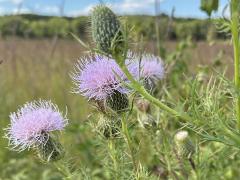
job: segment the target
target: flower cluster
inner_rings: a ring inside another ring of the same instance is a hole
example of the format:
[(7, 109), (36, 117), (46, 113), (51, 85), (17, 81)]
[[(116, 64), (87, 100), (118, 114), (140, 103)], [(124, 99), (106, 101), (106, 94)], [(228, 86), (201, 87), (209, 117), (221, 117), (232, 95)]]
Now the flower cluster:
[[(112, 94), (117, 91), (123, 94), (130, 92), (124, 85), (129, 82), (126, 77), (117, 64), (114, 59), (111, 59), (107, 57), (99, 55), (94, 55), (91, 60), (90, 58), (79, 60), (76, 66), (76, 72), (72, 74), (72, 78), (76, 86), (74, 92), (79, 93), (86, 97), (90, 99), (101, 100), (105, 99)], [(129, 70), (133, 76), (137, 79), (149, 79), (157, 81), (164, 77), (164, 69), (162, 60), (158, 57), (151, 55), (143, 55), (142, 57), (134, 56), (126, 60), (126, 64)]]

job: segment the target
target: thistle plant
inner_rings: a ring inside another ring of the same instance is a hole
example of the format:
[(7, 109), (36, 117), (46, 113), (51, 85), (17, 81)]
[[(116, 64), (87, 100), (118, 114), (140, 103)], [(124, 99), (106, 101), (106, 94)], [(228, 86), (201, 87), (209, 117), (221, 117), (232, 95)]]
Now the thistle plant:
[[(146, 99), (157, 106), (161, 109), (164, 110), (169, 113), (178, 118), (184, 122), (190, 122), (201, 121), (201, 118), (199, 121), (198, 117), (194, 117), (183, 111), (176, 110), (173, 108), (168, 106), (156, 98), (151, 95), (138, 80), (135, 79), (134, 74), (130, 71), (125, 62), (126, 62), (127, 57), (128, 53), (128, 37), (129, 35), (127, 31), (123, 31), (124, 44), (125, 53), (119, 53), (115, 52), (108, 55), (111, 56), (116, 60), (121, 69), (125, 74), (127, 78), (130, 82), (129, 81), (129, 86)], [(234, 43), (235, 51), (235, 82), (237, 87), (238, 82), (237, 84), (239, 77), (237, 68), (238, 69), (239, 68), (238, 61), (239, 57), (237, 48), (238, 50), (239, 48), (238, 43), (239, 39), (238, 32), (238, 20), (239, 22), (238, 16), (239, 2), (235, 0), (231, 1), (231, 9), (232, 19), (233, 19), (231, 27), (233, 34)], [(236, 142), (236, 134), (230, 130), (229, 131), (228, 127), (224, 127), (223, 130), (226, 135), (232, 139), (235, 139)], [(107, 24), (105, 24), (105, 28), (109, 28)], [(96, 13), (100, 13), (97, 10)], [(141, 62), (141, 59), (138, 60)]]
[[(80, 178), (91, 179), (162, 179), (208, 179), (203, 170), (208, 171), (218, 163), (215, 159), (209, 160), (217, 154), (221, 154), (225, 158), (226, 152), (234, 158), (238, 155), (240, 146), (240, 101), (239, 90), (240, 86), (239, 73), (239, 16), (240, 2), (236, 0), (230, 0), (231, 18), (227, 25), (231, 31), (234, 50), (235, 69), (234, 84), (221, 75), (215, 77), (209, 77), (209, 83), (205, 84), (195, 77), (187, 77), (186, 81), (181, 83), (185, 85), (186, 97), (175, 97), (167, 87), (161, 85), (163, 92), (160, 97), (151, 92), (159, 87), (160, 83), (168, 74), (165, 66), (166, 62), (160, 57), (139, 52), (133, 53), (130, 49), (130, 35), (126, 24), (122, 24), (118, 18), (111, 9), (103, 5), (96, 6), (91, 13), (92, 36), (97, 49), (88, 49), (92, 53), (75, 63), (75, 70), (71, 75), (74, 85), (73, 92), (83, 96), (98, 108), (98, 113), (94, 112), (96, 124), (92, 132), (100, 132), (101, 136), (94, 136), (94, 153), (87, 152), (90, 158), (94, 157), (94, 166), (98, 167), (97, 171), (91, 170), (92, 166), (84, 162), (76, 173)], [(55, 162), (63, 158), (64, 150), (55, 132), (63, 131), (68, 124), (68, 120), (51, 101), (35, 101), (26, 104), (17, 112), (10, 115), (11, 123), (7, 130), (6, 136), (9, 140), (9, 146), (18, 151), (29, 149), (36, 151), (43, 162)], [(81, 122), (79, 126), (73, 127), (77, 142), (85, 147), (85, 142), (77, 136), (85, 125)], [(71, 173), (61, 162), (57, 167), (66, 178), (73, 177)], [(193, 171), (178, 165), (178, 159), (191, 164)], [(209, 15), (212, 11), (207, 7), (203, 7)], [(203, 153), (207, 154), (205, 162), (201, 156)], [(179, 131), (175, 129), (189, 129)], [(87, 129), (88, 133), (93, 129)], [(197, 136), (191, 136), (194, 132)], [(175, 150), (178, 157), (175, 157)], [(175, 124), (172, 120), (177, 120)], [(232, 105), (234, 100), (234, 109)]]
[(11, 123), (9, 127), (5, 130), (7, 131), (6, 136), (9, 140), (9, 143), (13, 150), (22, 151), (26, 149), (32, 149), (36, 151), (42, 160), (48, 162), (52, 161), (56, 161), (62, 158), (64, 154), (63, 147), (56, 138), (51, 134), (56, 131), (61, 131), (65, 128), (68, 123), (68, 119), (59, 112), (58, 107), (49, 101), (39, 100), (41, 101), (36, 101), (29, 103), (27, 103), (15, 113), (10, 114)]

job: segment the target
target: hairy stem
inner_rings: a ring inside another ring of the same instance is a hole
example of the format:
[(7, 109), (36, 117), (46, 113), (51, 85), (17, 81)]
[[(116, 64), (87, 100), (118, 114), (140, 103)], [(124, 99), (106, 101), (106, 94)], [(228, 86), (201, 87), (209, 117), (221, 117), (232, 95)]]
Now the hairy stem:
[[(113, 162), (115, 174), (116, 176), (118, 172), (118, 167), (116, 157), (116, 152), (115, 143), (113, 139), (109, 139), (108, 142), (108, 144), (110, 156)], [(117, 175), (115, 178), (117, 179)]]
[(137, 165), (134, 153), (134, 151), (131, 138), (130, 137), (128, 129), (126, 120), (126, 116), (124, 115), (123, 114), (122, 123), (122, 130), (124, 134), (126, 140), (130, 153), (131, 158), (132, 160), (133, 166), (135, 171), (137, 171)]
[[(234, 55), (234, 78), (235, 84), (237, 91), (237, 93), (240, 89), (239, 69), (239, 56), (240, 56), (239, 52), (240, 48), (239, 41), (239, 33), (238, 29), (239, 25), (239, 16), (238, 12), (239, 6), (239, 0), (231, 0), (231, 18), (232, 22), (231, 27), (233, 41)], [(236, 112), (237, 118), (238, 128), (240, 131), (240, 96), (238, 95), (237, 94), (236, 105)]]

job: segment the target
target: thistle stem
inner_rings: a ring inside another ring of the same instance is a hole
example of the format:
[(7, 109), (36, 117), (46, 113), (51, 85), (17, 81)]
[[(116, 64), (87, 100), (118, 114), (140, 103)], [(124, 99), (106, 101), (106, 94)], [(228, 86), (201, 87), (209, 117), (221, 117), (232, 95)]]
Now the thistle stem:
[(114, 140), (110, 139), (111, 140), (108, 140), (109, 153), (112, 160), (113, 161), (114, 169), (115, 172), (113, 173), (117, 174), (118, 170), (118, 167), (116, 157), (116, 152)]
[[(232, 22), (231, 27), (233, 41), (234, 55), (234, 80), (237, 92), (240, 90), (240, 86), (239, 71), (239, 56), (240, 56), (239, 52), (240, 48), (239, 37), (239, 33), (238, 29), (239, 25), (239, 19), (238, 14), (239, 4), (240, 4), (238, 0), (231, 0), (231, 18)], [(238, 95), (237, 94), (236, 105), (236, 111), (238, 128), (240, 131), (240, 96)]]
[(137, 171), (137, 167), (136, 160), (134, 154), (133, 146), (132, 145), (132, 141), (130, 137), (126, 121), (126, 117), (127, 116), (123, 115), (122, 122), (122, 130), (125, 136), (126, 141), (129, 149), (132, 160), (133, 166), (135, 171)]
[[(186, 121), (190, 121), (193, 119), (190, 116), (185, 113), (181, 113), (169, 107), (147, 92), (145, 88), (138, 82), (135, 80), (129, 71), (125, 64), (121, 63), (119, 63), (119, 67), (120, 66), (122, 70), (130, 81), (133, 88), (144, 97), (151, 102), (161, 109), (166, 111), (171, 114), (182, 119)], [(120, 62), (122, 61), (118, 61), (116, 62)]]

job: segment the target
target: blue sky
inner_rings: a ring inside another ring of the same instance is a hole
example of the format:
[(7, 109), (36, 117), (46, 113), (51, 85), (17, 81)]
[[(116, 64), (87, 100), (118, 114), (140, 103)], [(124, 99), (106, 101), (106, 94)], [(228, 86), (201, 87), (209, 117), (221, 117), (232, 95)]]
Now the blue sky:
[[(87, 15), (92, 6), (99, 4), (100, 0), (0, 0), (0, 15), (9, 14), (13, 14), (18, 12), (23, 13), (31, 13), (47, 15), (59, 15), (63, 14), (69, 16)], [(206, 18), (206, 14), (199, 9), (200, 5), (200, 0), (160, 0), (160, 11), (169, 14), (174, 6), (175, 8), (175, 16), (185, 17), (189, 17)], [(154, 0), (102, 0), (105, 3), (110, 6), (113, 10), (119, 14), (146, 14), (155, 15)], [(223, 8), (227, 4), (228, 0), (220, 0), (219, 11), (214, 14), (216, 16), (220, 15)], [(61, 11), (60, 8), (64, 1), (64, 11)]]

